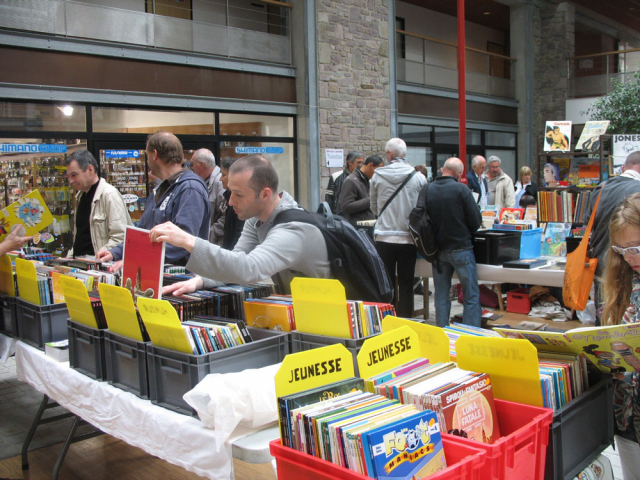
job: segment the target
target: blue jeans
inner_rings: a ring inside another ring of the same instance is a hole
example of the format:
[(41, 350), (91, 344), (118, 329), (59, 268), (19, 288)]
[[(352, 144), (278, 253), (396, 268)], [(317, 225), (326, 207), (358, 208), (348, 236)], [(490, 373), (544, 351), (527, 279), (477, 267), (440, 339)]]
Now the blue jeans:
[(462, 285), (464, 300), (463, 323), (469, 325), (480, 327), (482, 314), (475, 258), (472, 249), (467, 250), (439, 251), (438, 256), (440, 266), (442, 273), (438, 272), (435, 264), (433, 268), (433, 276), (435, 291), (436, 324), (441, 328), (449, 325), (451, 305), (449, 298), (451, 287), (451, 281), (454, 271)]

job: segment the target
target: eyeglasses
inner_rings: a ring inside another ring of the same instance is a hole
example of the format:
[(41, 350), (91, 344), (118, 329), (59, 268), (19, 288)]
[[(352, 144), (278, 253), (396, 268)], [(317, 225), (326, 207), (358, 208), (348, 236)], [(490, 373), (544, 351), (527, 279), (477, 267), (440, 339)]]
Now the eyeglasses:
[(624, 248), (616, 246), (612, 246), (613, 251), (618, 254), (623, 255), (628, 254), (634, 256), (640, 255), (640, 246), (637, 246)]

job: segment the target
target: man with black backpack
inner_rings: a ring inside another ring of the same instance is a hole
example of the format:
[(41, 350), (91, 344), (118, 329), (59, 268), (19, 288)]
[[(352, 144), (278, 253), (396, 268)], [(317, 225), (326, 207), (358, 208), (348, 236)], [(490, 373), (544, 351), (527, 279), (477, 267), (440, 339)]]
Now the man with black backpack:
[(385, 155), (389, 165), (376, 169), (370, 182), (370, 197), (371, 209), (378, 218), (374, 232), (376, 248), (386, 267), (389, 277), (393, 280), (398, 275), (398, 299), (396, 303), (397, 314), (401, 317), (413, 317), (414, 303), (413, 283), (417, 253), (415, 245), (409, 232), (409, 216), (416, 203), (420, 190), (427, 182), (425, 177), (417, 172), (405, 159), (407, 147), (404, 141), (394, 137), (385, 144)]
[[(357, 231), (343, 219), (327, 214), (310, 213), (300, 208), (287, 192), (278, 193), (278, 175), (270, 162), (259, 154), (237, 159), (229, 170), (228, 189), (231, 193), (228, 206), (234, 209), (240, 220), (245, 220), (243, 231), (234, 249), (230, 251), (188, 234), (169, 222), (155, 227), (150, 233), (151, 241), (163, 241), (186, 249), (192, 254), (187, 269), (199, 275), (191, 280), (174, 284), (163, 289), (163, 294), (173, 293), (177, 295), (194, 291), (199, 288), (214, 286), (218, 282), (247, 284), (258, 282), (272, 276), (282, 289), (280, 293), (289, 293), (290, 282), (295, 276), (338, 279), (344, 284), (348, 299), (391, 302), (392, 289), (381, 262), (367, 236)], [(367, 240), (374, 257), (366, 250)]]
[(482, 224), (481, 214), (469, 188), (459, 182), (464, 170), (463, 164), (460, 159), (453, 157), (447, 160), (442, 169), (442, 175), (420, 193), (420, 197), (427, 193), (426, 210), (434, 230), (437, 249), (437, 260), (433, 267), (433, 275), (435, 290), (436, 321), (438, 326), (443, 327), (448, 326), (451, 306), (449, 295), (451, 288), (451, 281), (454, 271), (462, 285), (464, 300), (463, 323), (479, 327), (481, 323), (481, 311), (476, 263), (473, 251), (472, 235)]

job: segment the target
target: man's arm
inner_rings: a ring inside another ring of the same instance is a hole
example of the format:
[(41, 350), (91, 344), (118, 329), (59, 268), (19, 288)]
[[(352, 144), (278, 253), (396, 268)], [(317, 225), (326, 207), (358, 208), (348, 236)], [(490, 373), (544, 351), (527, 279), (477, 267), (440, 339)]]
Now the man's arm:
[(373, 213), (377, 218), (378, 212), (377, 197), (378, 193), (377, 191), (378, 185), (376, 175), (374, 171), (374, 175), (370, 183), (370, 189), (369, 193), (370, 203), (370, 207)]
[(511, 179), (507, 178), (508, 181), (505, 187), (506, 193), (504, 196), (504, 207), (511, 208), (515, 208), (515, 192), (513, 183)]
[(367, 197), (357, 200), (357, 187), (356, 182), (347, 179), (344, 183), (340, 194), (339, 205), (340, 211), (344, 214), (353, 214), (368, 209), (370, 205), (370, 199)]
[(472, 233), (478, 230), (482, 223), (482, 217), (479, 209), (476, 202), (473, 197), (471, 190), (467, 189), (461, 191), (463, 206), (465, 216), (467, 225)]
[(132, 224), (131, 219), (121, 195), (117, 190), (109, 192), (106, 196), (106, 206), (107, 217), (108, 241), (102, 248), (109, 250), (123, 243), (125, 238), (126, 226)]
[[(210, 218), (210, 208), (208, 198), (201, 190), (194, 188), (188, 188), (183, 190), (180, 196), (176, 201), (176, 206), (171, 213), (171, 221), (184, 231), (196, 237), (200, 236), (200, 229), (204, 218), (208, 222)], [(165, 250), (165, 263), (175, 263), (183, 259), (189, 253), (182, 248), (167, 244)], [(208, 234), (208, 228), (206, 234)]]

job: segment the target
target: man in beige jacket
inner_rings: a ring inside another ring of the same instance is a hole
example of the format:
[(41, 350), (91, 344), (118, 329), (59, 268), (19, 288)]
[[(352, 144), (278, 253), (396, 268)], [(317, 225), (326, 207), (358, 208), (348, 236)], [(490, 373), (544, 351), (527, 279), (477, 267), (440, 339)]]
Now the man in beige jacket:
[(93, 155), (87, 150), (81, 150), (72, 153), (66, 160), (67, 174), (69, 184), (77, 189), (74, 225), (74, 237), (73, 246), (67, 255), (76, 257), (87, 255), (94, 255), (102, 248), (112, 248), (124, 242), (126, 226), (133, 224), (121, 194), (117, 189), (98, 176), (98, 164)]
[(487, 161), (488, 167), (488, 173), (489, 205), (498, 205), (503, 208), (515, 208), (515, 190), (513, 180), (505, 173), (501, 169), (501, 159), (496, 156), (490, 156)]

